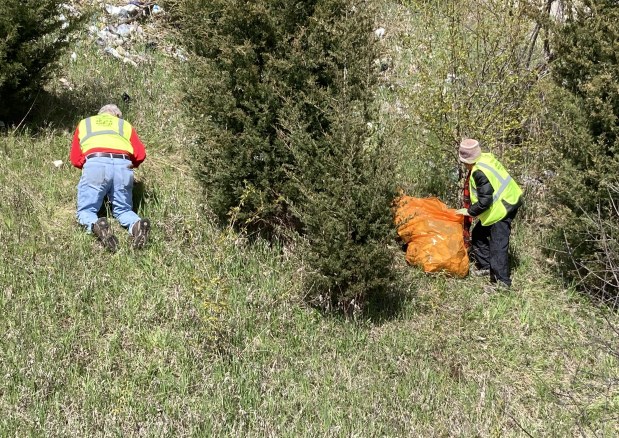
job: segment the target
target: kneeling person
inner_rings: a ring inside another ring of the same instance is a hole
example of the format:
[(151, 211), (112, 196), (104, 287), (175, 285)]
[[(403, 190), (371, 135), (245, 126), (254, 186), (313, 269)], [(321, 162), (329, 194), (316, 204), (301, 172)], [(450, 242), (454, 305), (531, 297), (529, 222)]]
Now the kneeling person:
[(130, 123), (122, 119), (122, 113), (116, 105), (110, 104), (102, 107), (97, 115), (81, 120), (74, 133), (70, 154), (70, 160), (73, 165), (83, 171), (77, 187), (77, 221), (90, 232), (94, 233), (108, 250), (115, 252), (119, 242), (113, 234), (108, 221), (105, 217), (98, 218), (97, 214), (107, 195), (112, 207), (113, 215), (123, 227), (127, 228), (133, 238), (134, 248), (142, 248), (147, 242), (150, 229), (150, 221), (139, 217), (133, 210), (133, 198), (134, 170), (146, 159), (145, 148), (137, 133)]

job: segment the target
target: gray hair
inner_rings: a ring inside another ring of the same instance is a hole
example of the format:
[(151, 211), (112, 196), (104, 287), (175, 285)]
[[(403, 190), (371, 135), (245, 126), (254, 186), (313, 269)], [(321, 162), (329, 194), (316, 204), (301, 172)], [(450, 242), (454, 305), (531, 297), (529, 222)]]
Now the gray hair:
[(102, 114), (107, 113), (105, 114), (110, 114), (119, 118), (123, 117), (122, 116), (122, 113), (120, 109), (114, 104), (108, 104), (104, 106), (99, 110), (98, 114)]

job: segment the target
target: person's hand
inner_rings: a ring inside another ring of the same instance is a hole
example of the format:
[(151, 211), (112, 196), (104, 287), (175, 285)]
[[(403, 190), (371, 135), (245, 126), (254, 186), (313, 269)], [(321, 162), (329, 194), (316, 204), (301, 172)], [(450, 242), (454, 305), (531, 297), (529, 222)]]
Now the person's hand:
[(464, 216), (470, 216), (467, 209), (466, 208), (462, 208), (455, 211), (456, 214)]
[(126, 167), (129, 169), (135, 169), (135, 166), (132, 164), (130, 164)]

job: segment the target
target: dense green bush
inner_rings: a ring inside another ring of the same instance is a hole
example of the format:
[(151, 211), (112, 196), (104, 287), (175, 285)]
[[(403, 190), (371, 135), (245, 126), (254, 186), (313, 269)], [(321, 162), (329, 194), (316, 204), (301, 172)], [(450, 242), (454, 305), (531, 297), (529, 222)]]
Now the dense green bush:
[(81, 20), (64, 6), (63, 0), (4, 0), (0, 6), (0, 103), (0, 118), (20, 119), (34, 97), (53, 73), (56, 63), (69, 42), (69, 36)]
[(618, 250), (617, 239), (619, 235), (619, 134), (619, 67), (617, 55), (619, 51), (619, 30), (616, 24), (619, 19), (619, 5), (616, 1), (597, 0), (583, 2), (575, 7), (565, 23), (557, 29), (554, 40), (554, 52), (556, 59), (553, 65), (553, 74), (557, 84), (570, 94), (569, 105), (563, 104), (555, 109), (555, 118), (570, 112), (570, 122), (566, 130), (569, 135), (556, 137), (555, 148), (562, 160), (554, 186), (554, 193), (559, 204), (563, 206), (563, 219), (556, 228), (555, 245), (562, 260), (561, 266), (569, 279), (577, 280), (580, 286), (598, 297), (615, 301), (619, 290)]
[(300, 196), (291, 204), (300, 219), (308, 246), (305, 254), (311, 271), (307, 274), (308, 298), (322, 306), (347, 308), (353, 305), (362, 305), (365, 299), (386, 289), (392, 279), (392, 254), (387, 247), (393, 228), (389, 207), (396, 194), (393, 155), (374, 131), (378, 118), (378, 107), (375, 101), (377, 70), (374, 61), (378, 55), (372, 33), (372, 11), (367, 2), (331, 0), (318, 2), (307, 28), (300, 32), (291, 48), (289, 58), (296, 67), (295, 90), (290, 90), (293, 97), (286, 99), (285, 111), (280, 118), (282, 135), (293, 156), (293, 167), (288, 171)]
[(285, 172), (285, 165), (291, 162), (290, 152), (277, 134), (277, 121), (283, 106), (282, 91), (283, 75), (288, 69), (294, 74), (293, 65), (281, 65), (297, 27), (302, 27), (308, 21), (315, 2), (306, 2), (297, 8), (295, 1), (251, 2), (219, 0), (207, 2), (182, 0), (168, 3), (179, 26), (183, 41), (195, 55), (189, 69), (186, 87), (189, 112), (193, 116), (199, 140), (194, 150), (199, 167), (199, 176), (206, 190), (210, 207), (223, 222), (232, 221), (238, 225), (270, 236), (280, 224), (288, 224), (293, 218), (284, 199), (292, 196), (289, 180)]
[(369, 2), (362, 0), (318, 0), (302, 2), (287, 0), (250, 2), (226, 0), (213, 1), (179, 0), (168, 3), (185, 44), (194, 54), (187, 78), (187, 99), (199, 139), (195, 148), (200, 179), (204, 185), (209, 205), (222, 220), (269, 237), (289, 236), (291, 230), (302, 235), (307, 265), (305, 280), (308, 299), (322, 307), (351, 309), (361, 305), (370, 295), (389, 286), (391, 279), (391, 257), (386, 245), (392, 231), (389, 207), (395, 188), (388, 163), (390, 155), (370, 128), (378, 117), (373, 96), (377, 72), (373, 64), (376, 54), (372, 31), (372, 15)]

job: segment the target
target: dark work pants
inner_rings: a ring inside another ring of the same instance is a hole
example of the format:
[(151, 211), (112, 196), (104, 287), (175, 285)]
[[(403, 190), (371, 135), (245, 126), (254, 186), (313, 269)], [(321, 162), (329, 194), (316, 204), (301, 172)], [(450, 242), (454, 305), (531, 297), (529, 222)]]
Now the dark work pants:
[(509, 213), (503, 220), (489, 226), (483, 226), (479, 220), (471, 232), (472, 246), (471, 255), (479, 269), (489, 269), (491, 282), (499, 281), (510, 287), (511, 285), (510, 268), (508, 252), (511, 229), (511, 223), (518, 210)]

